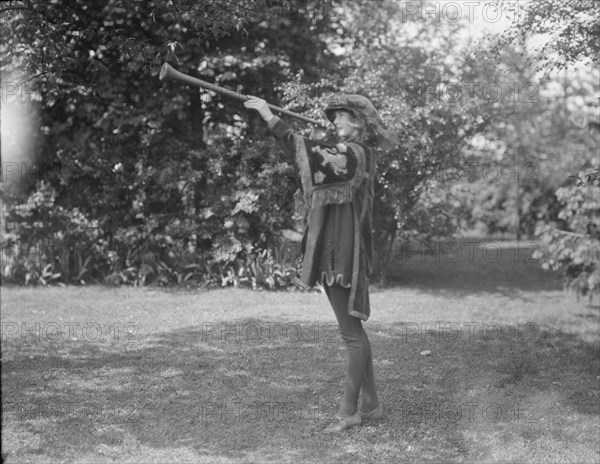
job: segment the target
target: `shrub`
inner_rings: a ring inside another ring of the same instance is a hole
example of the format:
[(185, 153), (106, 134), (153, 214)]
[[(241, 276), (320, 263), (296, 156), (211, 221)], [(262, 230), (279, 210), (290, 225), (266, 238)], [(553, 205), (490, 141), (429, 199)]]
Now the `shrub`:
[(575, 291), (578, 297), (587, 295), (591, 303), (593, 297), (600, 295), (600, 181), (597, 170), (579, 178), (578, 185), (560, 188), (556, 191), (556, 196), (563, 206), (558, 215), (568, 226), (568, 230), (559, 229), (555, 224), (539, 223), (535, 233), (546, 246), (537, 253), (537, 257), (542, 258), (542, 266), (547, 269), (561, 270), (564, 278), (565, 288)]

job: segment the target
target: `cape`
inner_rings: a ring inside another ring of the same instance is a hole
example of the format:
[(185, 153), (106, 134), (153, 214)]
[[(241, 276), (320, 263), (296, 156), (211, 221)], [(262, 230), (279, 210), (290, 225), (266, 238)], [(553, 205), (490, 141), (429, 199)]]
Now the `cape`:
[(302, 267), (298, 284), (305, 288), (312, 288), (320, 280), (318, 257), (323, 245), (321, 238), (328, 232), (324, 229), (327, 222), (327, 216), (333, 213), (334, 207), (342, 210), (343, 214), (352, 214), (352, 230), (344, 230), (342, 234), (350, 234), (351, 240), (344, 240), (340, 237), (339, 244), (352, 242), (352, 246), (338, 251), (352, 257), (352, 271), (349, 277), (350, 297), (348, 303), (348, 314), (366, 321), (370, 314), (370, 307), (368, 287), (372, 271), (373, 251), (372, 216), (376, 162), (375, 154), (365, 145), (357, 141), (348, 141), (344, 143), (333, 145), (313, 140), (297, 135), (279, 117), (274, 117), (269, 123), (269, 128), (279, 143), (285, 159), (295, 165), (300, 182), (299, 190), (296, 194), (297, 208), (305, 214), (306, 226), (302, 246)]

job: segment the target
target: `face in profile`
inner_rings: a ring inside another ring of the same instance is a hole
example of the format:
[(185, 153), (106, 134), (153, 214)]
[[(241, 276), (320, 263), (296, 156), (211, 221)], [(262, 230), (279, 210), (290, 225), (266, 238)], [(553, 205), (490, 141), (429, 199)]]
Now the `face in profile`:
[(344, 140), (352, 138), (358, 136), (360, 133), (361, 124), (350, 112), (343, 110), (339, 110), (334, 113), (335, 115), (333, 123), (336, 128), (337, 134), (340, 139)]

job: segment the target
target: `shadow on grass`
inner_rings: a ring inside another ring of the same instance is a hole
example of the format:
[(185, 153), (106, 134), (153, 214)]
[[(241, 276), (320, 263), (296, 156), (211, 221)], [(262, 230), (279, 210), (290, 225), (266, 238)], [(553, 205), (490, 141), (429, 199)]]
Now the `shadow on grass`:
[[(46, 345), (4, 344), (3, 407), (6, 428), (22, 429), (39, 438), (35, 443), (8, 443), (9, 458), (19, 461), (34, 456), (78, 462), (83, 454), (126, 461), (124, 455), (134, 459), (140, 446), (157, 451), (185, 447), (202, 457), (218, 457), (265, 462), (321, 462), (480, 461), (490, 452), (468, 438), (472, 429), (489, 429), (498, 434), (524, 439), (548, 435), (560, 446), (569, 446), (572, 435), (556, 435), (554, 428), (568, 415), (580, 422), (585, 415), (597, 422), (600, 411), (598, 376), (600, 369), (598, 346), (563, 331), (525, 332), (503, 325), (495, 337), (464, 333), (454, 340), (434, 333), (429, 338), (405, 336), (396, 326), (370, 334), (380, 394), (389, 416), (383, 421), (364, 424), (337, 438), (320, 434), (336, 412), (344, 375), (345, 352), (334, 325), (298, 325), (245, 319), (222, 326), (206, 326), (156, 334), (128, 347), (63, 344), (51, 356)], [(579, 437), (593, 442), (593, 437), (579, 432)]]
[(519, 291), (533, 292), (563, 289), (559, 272), (545, 271), (534, 254), (538, 246), (535, 242), (496, 241), (477, 239), (464, 239), (451, 242), (438, 242), (429, 247), (418, 244), (400, 244), (396, 252), (387, 280), (388, 286), (408, 286), (428, 291), (467, 294), (483, 292), (499, 293), (511, 297), (516, 297)]

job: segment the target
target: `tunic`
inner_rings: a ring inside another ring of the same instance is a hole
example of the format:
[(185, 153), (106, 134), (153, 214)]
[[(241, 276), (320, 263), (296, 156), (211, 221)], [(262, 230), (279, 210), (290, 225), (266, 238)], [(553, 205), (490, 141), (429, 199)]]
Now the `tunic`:
[(312, 288), (317, 282), (323, 285), (338, 284), (349, 289), (348, 314), (366, 321), (370, 315), (370, 307), (368, 287), (372, 269), (373, 247), (372, 214), (376, 163), (375, 156), (367, 146), (357, 141), (350, 141), (335, 145), (327, 144), (296, 135), (281, 119), (275, 116), (267, 124), (282, 149), (285, 160), (295, 164), (300, 180), (300, 195), (308, 209), (302, 247), (302, 268), (299, 284), (305, 288)]

